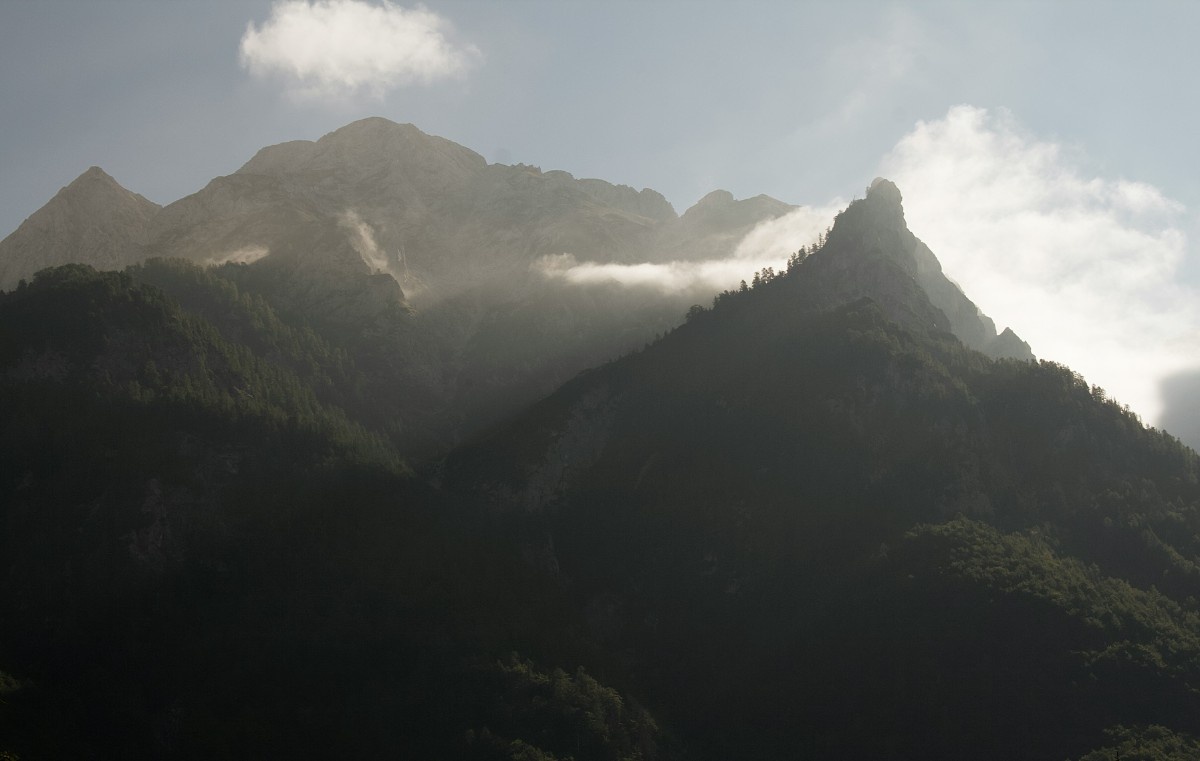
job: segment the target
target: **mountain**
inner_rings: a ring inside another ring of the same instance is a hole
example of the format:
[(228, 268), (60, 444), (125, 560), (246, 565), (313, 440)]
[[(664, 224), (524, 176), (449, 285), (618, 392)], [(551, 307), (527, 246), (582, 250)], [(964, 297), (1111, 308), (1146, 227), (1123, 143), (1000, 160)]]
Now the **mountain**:
[[(72, 261), (109, 269), (153, 257), (183, 258), (215, 270), (243, 291), (264, 297), (282, 317), (305, 324), (362, 359), (376, 386), (391, 384), (407, 453), (428, 458), (548, 393), (580, 371), (637, 348), (674, 327), (690, 305), (713, 298), (704, 285), (666, 292), (610, 282), (577, 283), (550, 276), (546, 263), (635, 264), (729, 259), (749, 232), (796, 209), (765, 195), (739, 201), (726, 191), (713, 191), (680, 216), (659, 193), (522, 165), (490, 164), (471, 150), (408, 125), (370, 117), (350, 124), (315, 141), (293, 141), (262, 149), (234, 174), (216, 178), (198, 192), (158, 210), (91, 169), (0, 245), (0, 268), (10, 285), (44, 266)], [(932, 253), (901, 225), (905, 256), (897, 276), (917, 279), (963, 342), (990, 355), (1033, 358), (1028, 346), (1009, 331), (997, 338), (994, 325), (943, 275)], [(72, 201), (88, 189), (89, 195), (135, 205), (138, 214), (95, 211), (99, 203)], [(79, 243), (81, 233), (102, 224), (104, 232)]]
[[(28, 758), (352, 757), (630, 761), (756, 757), (1054, 759), (1195, 758), (1200, 725), (1200, 459), (1171, 436), (1147, 427), (1068, 368), (1042, 360), (980, 313), (907, 227), (899, 189), (880, 179), (815, 243), (800, 241), (788, 265), (682, 312), (670, 299), (611, 283), (584, 289), (541, 277), (529, 265), (567, 239), (597, 247), (593, 262), (680, 256), (665, 241), (715, 241), (786, 205), (717, 193), (679, 217), (655, 194), (530, 168), (481, 165), (469, 151), (406, 126), (368, 119), (317, 141), (277, 145), (170, 211), (189, 223), (149, 221), (148, 253), (173, 229), (189, 258), (150, 258), (114, 273), (75, 263), (46, 269), (0, 297), (0, 756)], [(456, 253), (462, 283), (421, 257), (466, 232), (439, 226), (461, 204), (497, 224), (496, 247)], [(422, 297), (362, 254), (400, 241), (426, 291)], [(239, 262), (198, 264), (221, 246), (237, 246)], [(410, 213), (423, 221), (400, 233), (384, 224)]]
[[(839, 215), (835, 229), (813, 266), (820, 270), (818, 290), (822, 298), (846, 302), (859, 295), (873, 298), (891, 319), (904, 326), (916, 327), (933, 326), (952, 333), (968, 346), (997, 358), (1034, 359), (1030, 347), (1009, 329), (998, 336), (994, 323), (944, 274), (933, 252), (910, 231), (904, 221), (901, 194), (893, 182), (876, 177), (862, 203), (854, 204)], [(926, 300), (940, 315), (923, 309)]]
[(596, 759), (653, 758), (664, 740), (652, 717), (634, 701), (572, 663), (569, 673), (511, 653), (514, 644), (541, 652), (575, 647), (570, 637), (546, 646), (572, 623), (547, 582), (527, 571), (517, 550), (464, 527), (401, 461), (387, 441), (349, 418), (392, 415), (386, 402), (362, 407), (370, 384), (347, 353), (281, 319), (269, 304), (211, 272), (178, 260), (153, 260), (118, 274), (73, 264), (44, 271), (0, 300), (0, 618), (0, 754), (7, 758), (175, 758), (348, 753), (361, 758), (409, 755), (490, 759), (526, 747)]
[[(312, 141), (294, 141), (263, 149), (232, 175), (216, 178), (199, 191), (160, 209), (147, 207), (139, 217), (70, 200), (98, 184), (99, 170), (90, 170), (0, 245), (0, 285), (10, 287), (42, 267), (72, 261), (110, 270), (149, 258), (182, 258), (214, 270), (246, 292), (262, 296), (289, 322), (303, 321), (327, 339), (365, 356), (362, 367), (376, 368), (375, 381), (394, 383), (410, 451), (428, 456), (543, 395), (583, 369), (639, 347), (676, 324), (690, 304), (712, 296), (700, 288), (666, 294), (609, 283), (578, 285), (548, 277), (542, 263), (567, 252), (579, 262), (632, 263), (729, 256), (750, 229), (795, 208), (763, 196), (742, 202), (717, 192), (681, 218), (660, 194), (528, 166), (489, 164), (473, 151), (408, 125), (369, 117)], [(137, 199), (111, 182), (102, 197)], [(81, 246), (79, 231), (95, 229), (99, 218), (106, 227)]]
[(895, 187), (880, 183), (840, 215), (825, 242), (787, 271), (725, 296), (646, 350), (581, 375), (504, 427), (451, 454), (444, 471), (446, 487), (493, 532), (520, 537), (531, 564), (566, 588), (591, 636), (620, 659), (659, 719), (686, 738), (697, 758), (762, 757), (1064, 759), (1109, 747), (1130, 727), (1159, 725), (1161, 746), (1195, 747), (1200, 671), (1200, 485), (1200, 461), (1177, 440), (1142, 424), (1070, 371), (1053, 363), (990, 359), (957, 341), (950, 321), (921, 285)]
[(722, 259), (734, 250), (743, 237), (761, 221), (781, 217), (797, 208), (765, 195), (737, 201), (729, 191), (715, 190), (702, 198), (688, 210), (666, 232), (667, 248), (676, 252), (677, 258), (689, 260)]
[[(5, 241), (0, 251), (5, 277), (0, 286), (10, 288), (39, 268), (72, 261), (109, 269), (152, 256), (182, 257), (202, 264), (248, 263), (276, 252), (302, 227), (318, 222), (343, 232), (371, 270), (392, 274), (412, 301), (440, 299), (503, 276), (523, 275), (540, 256), (569, 252), (584, 261), (629, 262), (660, 260), (665, 252), (700, 248), (726, 255), (750, 227), (795, 208), (764, 196), (735, 204), (725, 191), (712, 194), (681, 220), (661, 194), (526, 166), (490, 164), (471, 150), (408, 125), (370, 117), (350, 124), (315, 141), (294, 141), (262, 149), (233, 175), (216, 178), (200, 191), (161, 209), (120, 188), (97, 168), (89, 170)], [(102, 235), (79, 249), (79, 235), (108, 216)]]
[(0, 242), (0, 289), (11, 289), (22, 279), (45, 267), (83, 261), (103, 269), (118, 269), (144, 258), (150, 237), (149, 224), (160, 209), (158, 205), (122, 187), (110, 176), (98, 167), (91, 167), (67, 186), (63, 188), (44, 206), (23, 222), (17, 230)]

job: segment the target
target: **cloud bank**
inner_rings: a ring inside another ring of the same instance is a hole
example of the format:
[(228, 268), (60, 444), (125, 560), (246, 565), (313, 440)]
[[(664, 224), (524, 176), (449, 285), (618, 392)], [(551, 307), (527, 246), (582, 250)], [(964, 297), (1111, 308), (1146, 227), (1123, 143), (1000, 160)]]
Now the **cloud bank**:
[(580, 262), (570, 253), (543, 257), (535, 266), (543, 275), (578, 285), (615, 283), (626, 286), (651, 288), (665, 294), (695, 293), (710, 296), (722, 290), (735, 288), (741, 279), (750, 280), (754, 273), (766, 267), (782, 270), (789, 256), (801, 247), (811, 244), (832, 222), (834, 216), (845, 204), (839, 200), (820, 207), (801, 207), (778, 218), (761, 222), (743, 237), (729, 257), (709, 260), (627, 264)]
[(1080, 167), (1083, 157), (1061, 145), (1029, 135), (1007, 112), (957, 105), (941, 119), (918, 123), (881, 162), (881, 173), (901, 187), (908, 225), (938, 256), (946, 272), (999, 326), (1008, 325), (1030, 343), (1037, 356), (1065, 363), (1150, 420), (1156, 420), (1163, 406), (1157, 390), (1162, 379), (1186, 368), (1200, 348), (1200, 303), (1195, 292), (1179, 283), (1176, 277), (1188, 249), (1181, 225), (1184, 208), (1147, 183), (1091, 176)]
[(270, 17), (259, 27), (250, 22), (240, 42), (240, 62), (253, 76), (282, 78), (291, 94), (302, 99), (351, 96), (364, 92), (379, 99), (393, 88), (414, 84), (427, 85), (443, 79), (461, 76), (480, 56), (477, 48), (450, 40), (450, 22), (421, 5), (408, 10), (385, 0), (379, 5), (359, 0), (278, 0), (272, 7)]

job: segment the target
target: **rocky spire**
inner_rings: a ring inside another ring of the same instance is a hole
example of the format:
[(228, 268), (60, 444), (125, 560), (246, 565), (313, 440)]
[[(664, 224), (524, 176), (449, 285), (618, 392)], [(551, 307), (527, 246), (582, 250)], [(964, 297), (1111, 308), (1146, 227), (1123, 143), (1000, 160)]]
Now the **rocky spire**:
[[(881, 304), (892, 318), (903, 324), (953, 332), (964, 344), (994, 357), (1033, 359), (1029, 346), (1008, 328), (998, 336), (995, 324), (943, 272), (934, 253), (908, 229), (904, 216), (901, 191), (894, 183), (884, 178), (876, 178), (869, 187), (866, 197), (853, 203), (838, 216), (822, 254), (832, 287), (844, 297), (868, 296)], [(911, 284), (918, 285), (924, 299), (911, 292)]]

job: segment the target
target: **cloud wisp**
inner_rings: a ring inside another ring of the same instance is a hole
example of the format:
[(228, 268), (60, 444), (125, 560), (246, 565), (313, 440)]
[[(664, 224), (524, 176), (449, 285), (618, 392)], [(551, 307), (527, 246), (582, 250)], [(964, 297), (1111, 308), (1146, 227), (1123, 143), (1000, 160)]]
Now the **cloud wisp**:
[(352, 246), (372, 273), (384, 273), (392, 276), (397, 282), (401, 282), (402, 276), (397, 266), (378, 245), (372, 227), (354, 210), (346, 210), (338, 216), (339, 226), (347, 233)]
[(452, 27), (446, 19), (423, 6), (404, 8), (384, 0), (381, 5), (359, 0), (279, 0), (273, 4), (269, 18), (259, 26), (250, 21), (240, 43), (240, 62), (255, 77), (282, 79), (291, 95), (301, 100), (348, 97), (364, 93), (380, 99), (391, 89), (415, 84), (428, 85), (441, 80), (462, 76), (480, 57), (478, 48), (452, 40)]
[(269, 254), (269, 249), (264, 246), (248, 246), (221, 253), (202, 260), (203, 266), (217, 266), (229, 263), (242, 264), (249, 264), (261, 259)]
[(534, 265), (545, 276), (577, 285), (614, 283), (625, 286), (649, 288), (664, 294), (693, 294), (697, 297), (708, 297), (722, 290), (735, 288), (741, 279), (750, 280), (755, 272), (767, 267), (782, 271), (790, 255), (803, 245), (811, 244), (831, 223), (835, 214), (846, 204), (837, 201), (818, 207), (801, 207), (777, 218), (761, 222), (745, 235), (728, 257), (709, 260), (627, 264), (580, 262), (570, 252), (543, 257)]
[(1155, 421), (1162, 407), (1158, 387), (1162, 379), (1185, 368), (1200, 348), (1200, 299), (1176, 278), (1188, 249), (1180, 224), (1184, 208), (1150, 184), (1091, 176), (1080, 167), (1079, 154), (1059, 144), (1028, 134), (1008, 112), (956, 105), (941, 119), (918, 123), (881, 162), (881, 173), (901, 187), (908, 225), (937, 254), (945, 270), (998, 325), (1008, 325), (1030, 343), (1036, 355), (1068, 365), (1147, 418)]

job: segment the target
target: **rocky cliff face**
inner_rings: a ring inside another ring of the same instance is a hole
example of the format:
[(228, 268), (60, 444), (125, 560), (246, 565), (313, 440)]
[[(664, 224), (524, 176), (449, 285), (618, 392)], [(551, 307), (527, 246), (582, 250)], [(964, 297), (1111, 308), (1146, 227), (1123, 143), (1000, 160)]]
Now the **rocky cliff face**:
[(147, 199), (122, 187), (99, 167), (91, 167), (30, 217), (14, 232), (0, 242), (0, 289), (10, 289), (40, 269), (73, 262), (85, 262), (102, 269), (119, 269), (144, 258), (149, 237), (149, 224), (161, 207)]

